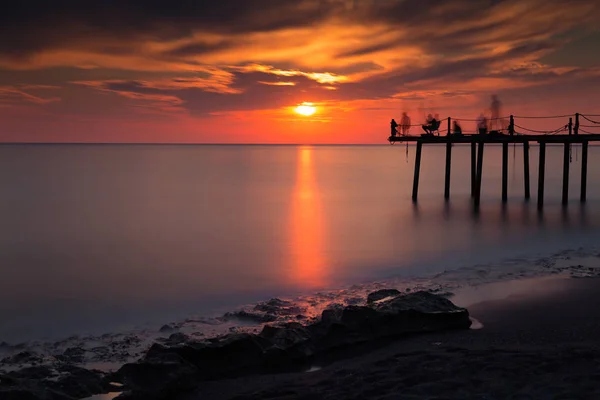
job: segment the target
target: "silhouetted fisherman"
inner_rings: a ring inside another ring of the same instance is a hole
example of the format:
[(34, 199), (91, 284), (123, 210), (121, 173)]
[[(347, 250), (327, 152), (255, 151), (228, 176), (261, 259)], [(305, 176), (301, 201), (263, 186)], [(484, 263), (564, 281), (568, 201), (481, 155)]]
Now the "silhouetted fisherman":
[(488, 123), (487, 119), (483, 113), (481, 113), (478, 118), (477, 120), (477, 124), (478, 132), (480, 135), (484, 135), (487, 133), (488, 127)]
[(426, 134), (431, 135), (433, 135), (433, 132), (437, 130), (439, 127), (440, 122), (430, 114), (428, 114), (426, 124), (421, 126), (423, 130), (424, 130)]
[(462, 135), (462, 129), (458, 121), (454, 120), (453, 123), (453, 129), (452, 131), (453, 135), (460, 136)]
[(391, 126), (391, 136), (394, 137), (395, 137), (398, 132), (397, 131), (398, 124), (396, 123), (395, 119), (392, 119), (390, 124)]
[(401, 127), (401, 133), (404, 137), (405, 136), (407, 135), (410, 129), (411, 124), (411, 120), (409, 116), (408, 116), (406, 112), (403, 112), (400, 125)]

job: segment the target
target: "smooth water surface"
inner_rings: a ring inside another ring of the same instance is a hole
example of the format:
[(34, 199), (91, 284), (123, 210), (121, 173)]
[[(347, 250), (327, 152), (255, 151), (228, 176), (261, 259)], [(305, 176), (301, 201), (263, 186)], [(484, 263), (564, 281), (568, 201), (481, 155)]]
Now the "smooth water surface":
[(396, 275), (414, 276), (512, 257), (546, 253), (596, 244), (600, 225), (600, 148), (590, 146), (587, 205), (579, 204), (580, 147), (572, 147), (570, 205), (565, 210), (560, 206), (563, 150), (560, 146), (547, 146), (545, 212), (536, 211), (538, 147), (531, 146), (531, 203), (523, 202), (523, 166), (522, 147), (509, 148), (509, 202), (504, 208), (501, 202), (501, 147), (487, 145), (485, 152), (481, 212), (473, 213), (470, 196), (470, 146), (453, 147), (451, 201), (445, 204), (443, 197), (445, 146), (424, 146), (418, 204), (411, 203), (415, 147), (405, 146), (272, 146), (52, 145), (4, 145), (0, 147), (0, 322), (0, 340), (14, 341), (89, 332), (105, 332), (136, 324), (157, 323), (227, 309), (247, 302), (329, 288)]

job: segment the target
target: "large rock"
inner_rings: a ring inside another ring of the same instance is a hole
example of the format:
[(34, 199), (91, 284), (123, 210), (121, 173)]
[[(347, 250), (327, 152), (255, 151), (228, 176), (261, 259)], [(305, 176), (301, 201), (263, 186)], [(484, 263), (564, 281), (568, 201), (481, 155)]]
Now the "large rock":
[(265, 326), (260, 334), (235, 334), (201, 342), (188, 342), (174, 346), (153, 345), (147, 353), (144, 359), (137, 363), (126, 364), (116, 374), (131, 392), (128, 398), (167, 399), (191, 387), (199, 380), (224, 378), (268, 371), (284, 371), (295, 365), (301, 365), (330, 351), (350, 345), (421, 332), (456, 329), (468, 329), (471, 324), (467, 310), (456, 306), (446, 298), (427, 292), (422, 291), (403, 295), (394, 290), (377, 291), (371, 298), (371, 306), (355, 306), (337, 307), (323, 311), (321, 321), (305, 326), (295, 322), (276, 326)]
[(324, 310), (321, 321), (308, 327), (311, 331), (318, 353), (339, 347), (403, 335), (435, 331), (458, 329), (468, 329), (471, 324), (467, 310), (456, 306), (446, 298), (425, 291), (421, 291), (408, 294), (400, 294), (386, 299), (391, 292), (386, 290), (376, 292), (378, 296), (372, 296), (372, 299), (381, 298), (374, 301), (371, 306), (347, 306), (342, 309)]

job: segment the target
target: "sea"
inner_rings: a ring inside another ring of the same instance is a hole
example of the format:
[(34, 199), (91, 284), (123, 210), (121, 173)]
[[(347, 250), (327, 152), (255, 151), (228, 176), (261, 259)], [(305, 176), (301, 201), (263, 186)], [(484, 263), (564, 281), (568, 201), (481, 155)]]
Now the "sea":
[(273, 298), (298, 320), (311, 318), (330, 303), (358, 304), (368, 291), (383, 287), (422, 288), (447, 293), (464, 286), (566, 273), (585, 276), (591, 269), (576, 260), (599, 256), (600, 210), (600, 147), (589, 146), (587, 203), (580, 203), (581, 147), (571, 147), (569, 205), (562, 207), (563, 146), (547, 145), (544, 211), (537, 210), (538, 146), (530, 147), (531, 200), (524, 200), (523, 148), (509, 146), (508, 203), (501, 203), (501, 146), (487, 145), (484, 153), (481, 204), (475, 211), (471, 197), (470, 146), (453, 145), (450, 200), (444, 201), (445, 145), (426, 145), (423, 149), (418, 202), (411, 202), (415, 157), (414, 145), (280, 145), (4, 144), (0, 146), (0, 339), (6, 349), (45, 348), (49, 355), (58, 345), (83, 347), (89, 342), (132, 339), (143, 349), (144, 339), (177, 332), (206, 337), (212, 332), (235, 331), (249, 325), (257, 329), (263, 321), (251, 311)]

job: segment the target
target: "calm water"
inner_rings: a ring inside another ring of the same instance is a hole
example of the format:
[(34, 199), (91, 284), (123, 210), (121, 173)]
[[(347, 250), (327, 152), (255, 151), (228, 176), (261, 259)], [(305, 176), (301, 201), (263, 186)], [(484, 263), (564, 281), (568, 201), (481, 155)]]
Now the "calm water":
[(450, 203), (443, 203), (444, 146), (424, 146), (419, 203), (415, 208), (410, 201), (415, 147), (395, 146), (258, 146), (0, 145), (0, 276), (0, 340), (17, 341), (46, 336), (109, 331), (133, 324), (159, 323), (194, 314), (208, 313), (267, 298), (339, 287), (357, 282), (395, 275), (415, 276), (504, 258), (546, 253), (597, 244), (600, 225), (600, 148), (591, 147), (589, 158), (588, 204), (583, 208), (579, 203), (580, 149), (574, 147), (571, 168), (571, 203), (566, 211), (560, 207), (562, 176), (562, 147), (547, 147), (546, 210), (540, 215), (534, 206), (537, 189), (537, 146), (531, 151), (532, 203), (523, 202), (522, 149), (510, 147), (509, 204), (503, 208), (500, 201), (501, 147), (486, 146), (481, 213), (473, 214), (470, 205), (470, 147), (454, 146)]

